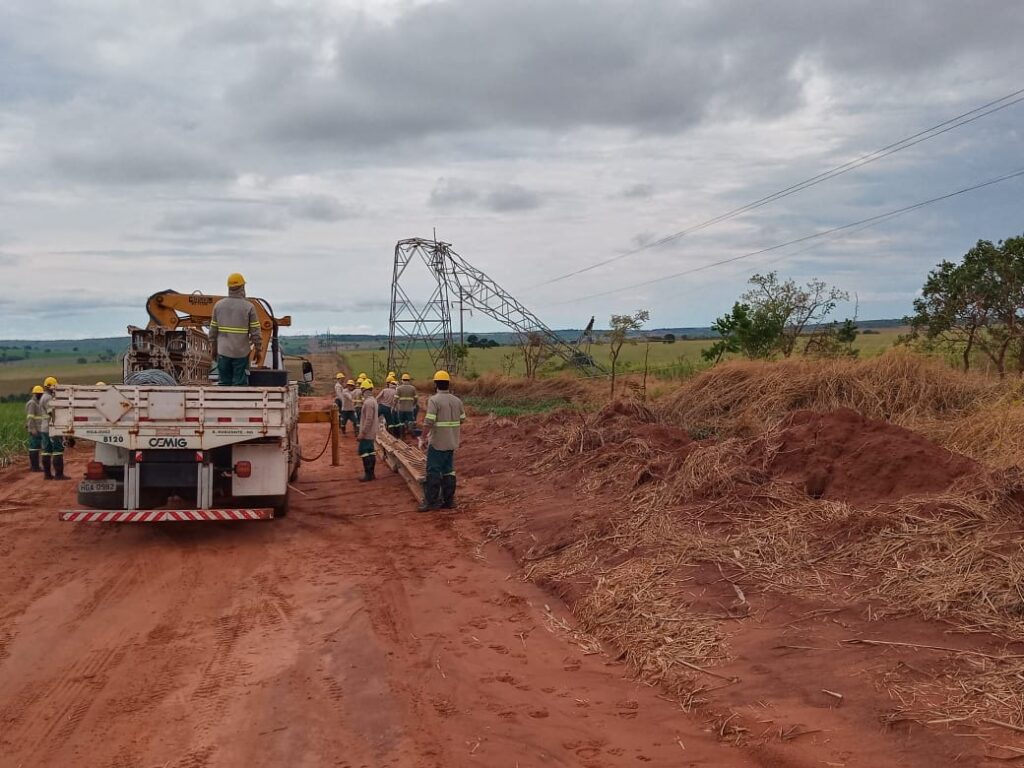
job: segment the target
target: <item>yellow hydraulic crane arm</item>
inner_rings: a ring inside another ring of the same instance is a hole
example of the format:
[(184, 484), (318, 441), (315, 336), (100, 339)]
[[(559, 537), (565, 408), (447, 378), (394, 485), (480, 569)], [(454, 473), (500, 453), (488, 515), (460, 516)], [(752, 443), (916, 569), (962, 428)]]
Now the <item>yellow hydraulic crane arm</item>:
[[(146, 307), (149, 318), (148, 327), (180, 328), (189, 327), (204, 329), (209, 327), (212, 317), (214, 304), (224, 297), (204, 294), (197, 292), (185, 294), (170, 290), (164, 290), (149, 297)], [(277, 327), (287, 327), (291, 325), (291, 316), (275, 317), (268, 302), (261, 298), (247, 297), (248, 301), (254, 306), (260, 326), (262, 356), (266, 356), (271, 350), (271, 341), (275, 336)], [(253, 361), (258, 365), (262, 364), (263, 360)]]

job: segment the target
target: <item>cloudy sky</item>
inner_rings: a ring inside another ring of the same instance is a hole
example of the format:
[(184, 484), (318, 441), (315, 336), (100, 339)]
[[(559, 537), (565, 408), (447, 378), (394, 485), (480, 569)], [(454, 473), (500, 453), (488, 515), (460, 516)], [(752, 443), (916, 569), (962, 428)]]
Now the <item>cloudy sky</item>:
[[(1024, 167), (1023, 103), (799, 194), (660, 247), (644, 250), (567, 280), (545, 281), (619, 254), (761, 197), (1024, 86), (1024, 3), (1007, 0), (875, 0), (750, 2), (746, 0), (366, 0), (182, 0), (171, 4), (105, 0), (0, 0), (0, 338), (66, 338), (121, 334), (128, 323), (144, 323), (143, 300), (158, 289), (220, 293), (228, 272), (243, 271), (252, 290), (295, 319), (294, 331), (386, 332), (393, 244), (403, 238), (436, 234), (555, 327), (580, 327), (590, 316), (650, 308), (653, 326), (705, 325), (728, 307), (752, 272), (773, 269), (800, 279), (819, 276), (857, 294), (861, 319), (902, 316), (931, 265), (960, 255), (978, 238), (997, 239), (1024, 232), (1024, 178), (959, 197), (873, 227), (636, 288), (628, 286), (742, 254), (943, 194)], [(477, 330), (497, 327), (480, 315), (468, 321)]]

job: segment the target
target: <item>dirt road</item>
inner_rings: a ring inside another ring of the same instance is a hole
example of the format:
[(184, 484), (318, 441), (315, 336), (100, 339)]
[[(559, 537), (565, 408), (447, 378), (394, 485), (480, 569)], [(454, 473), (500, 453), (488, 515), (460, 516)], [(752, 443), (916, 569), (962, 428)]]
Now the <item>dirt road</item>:
[[(386, 470), (370, 488), (356, 482), (358, 463), (348, 437), (341, 466), (305, 465), (288, 519), (249, 524), (79, 525), (56, 522), (56, 510), (74, 505), (73, 483), (47, 483), (17, 467), (0, 476), (0, 766), (78, 766), (103, 768), (241, 766), (437, 767), (444, 766), (743, 766), (759, 764), (742, 751), (722, 744), (701, 717), (684, 713), (652, 688), (627, 680), (623, 667), (584, 653), (549, 628), (548, 614), (567, 616), (557, 600), (515, 577), (515, 564), (493, 544), (482, 549), (475, 526), (465, 518), (418, 515), (402, 482)], [(70, 474), (80, 476), (86, 450), (80, 447), (70, 463)], [(310, 448), (322, 446), (322, 433), (311, 427), (303, 437)]]

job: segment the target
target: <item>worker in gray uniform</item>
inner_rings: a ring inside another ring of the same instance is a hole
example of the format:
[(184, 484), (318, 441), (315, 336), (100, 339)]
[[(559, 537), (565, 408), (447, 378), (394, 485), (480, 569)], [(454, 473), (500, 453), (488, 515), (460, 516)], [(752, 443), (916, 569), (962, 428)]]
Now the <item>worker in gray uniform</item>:
[(428, 442), (426, 462), (426, 478), (424, 482), (424, 500), (418, 510), (423, 512), (440, 508), (451, 509), (455, 507), (456, 476), (454, 464), (454, 455), (459, 446), (461, 426), (466, 417), (462, 401), (450, 392), (451, 376), (445, 371), (436, 371), (434, 378), (436, 393), (429, 398), (424, 423), (424, 437)]
[(262, 341), (259, 322), (255, 308), (246, 297), (244, 276), (233, 272), (228, 278), (229, 295), (221, 299), (215, 304), (212, 315), (209, 337), (217, 356), (218, 386), (247, 386), (251, 344), (254, 352), (254, 359), (260, 359)]
[(356, 414), (356, 409), (354, 396), (355, 384), (353, 380), (349, 379), (345, 384), (340, 394), (340, 414), (339, 416), (341, 431), (344, 435), (348, 432), (346, 426), (351, 421), (354, 431), (358, 432), (358, 420)]
[(28, 434), (28, 453), (31, 472), (43, 472), (40, 462), (40, 455), (43, 445), (42, 423), (46, 418), (45, 413), (39, 401), (44, 393), (44, 387), (37, 385), (33, 387), (31, 397), (25, 404), (26, 420), (26, 430)]
[(397, 404), (396, 409), (398, 428), (401, 437), (406, 437), (412, 429), (415, 422), (415, 412), (417, 400), (417, 389), (411, 382), (411, 375), (404, 372), (401, 377), (402, 383), (396, 388)]
[(382, 390), (377, 397), (380, 416), (384, 419), (387, 431), (393, 434), (393, 426), (395, 422), (394, 410), (397, 403), (397, 399), (395, 391), (395, 381), (393, 376), (389, 375)]
[(373, 392), (373, 382), (368, 378), (364, 378), (360, 385), (363, 395), (360, 420), (357, 437), (358, 436), (357, 451), (362, 461), (364, 469), (364, 477), (360, 478), (361, 483), (375, 480), (376, 448), (375, 443), (379, 423), (378, 404)]
[(44, 417), (40, 422), (41, 440), (41, 461), (45, 480), (64, 480), (68, 479), (64, 474), (64, 445), (63, 436), (51, 436), (50, 431), (53, 415), (52, 401), (55, 395), (55, 388), (59, 381), (54, 377), (50, 376), (45, 379), (43, 385), (44, 392), (40, 397), (39, 404)]

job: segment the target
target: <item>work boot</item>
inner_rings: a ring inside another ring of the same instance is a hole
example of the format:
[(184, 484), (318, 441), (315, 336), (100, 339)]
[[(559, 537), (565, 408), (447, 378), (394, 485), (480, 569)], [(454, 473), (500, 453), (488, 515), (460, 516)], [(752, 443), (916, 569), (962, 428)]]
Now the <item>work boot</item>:
[(51, 456), (43, 454), (41, 458), (44, 475), (44, 480), (52, 480), (53, 476), (51, 472)]
[(54, 473), (54, 480), (68, 480), (64, 473), (64, 459), (63, 455), (56, 455), (52, 457), (52, 465)]
[(364, 469), (364, 476), (360, 478), (360, 482), (367, 482), (375, 479), (374, 471), (375, 465), (375, 456), (366, 456), (362, 458)]
[(445, 509), (455, 509), (456, 476), (454, 474), (444, 475), (442, 480), (441, 501), (441, 507)]
[(42, 470), (40, 463), (40, 450), (29, 450), (28, 452), (30, 464), (30, 471), (35, 472), (41, 472)]
[(418, 509), (421, 512), (425, 512), (439, 509), (441, 505), (442, 479), (440, 475), (433, 473), (429, 473), (426, 477), (423, 483), (424, 499)]

